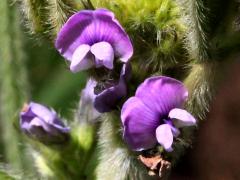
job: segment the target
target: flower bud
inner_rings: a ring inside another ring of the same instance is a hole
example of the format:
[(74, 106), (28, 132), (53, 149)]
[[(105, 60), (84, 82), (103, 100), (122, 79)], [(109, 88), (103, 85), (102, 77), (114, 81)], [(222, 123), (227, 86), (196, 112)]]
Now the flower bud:
[(49, 109), (46, 107), (40, 104), (32, 102), (29, 102), (31, 103), (25, 105), (20, 113), (20, 126), (23, 132), (30, 137), (39, 141), (45, 144), (56, 144), (65, 142), (68, 138), (69, 136), (69, 132), (70, 128), (65, 126), (62, 121), (58, 118), (57, 114), (53, 109)]

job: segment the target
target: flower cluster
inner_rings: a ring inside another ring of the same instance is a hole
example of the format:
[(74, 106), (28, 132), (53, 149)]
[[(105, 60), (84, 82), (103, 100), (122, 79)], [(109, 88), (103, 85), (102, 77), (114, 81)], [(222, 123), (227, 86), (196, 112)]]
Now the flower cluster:
[[(120, 106), (121, 100), (125, 100), (121, 112), (121, 119), (124, 131), (123, 134), (124, 139), (131, 149), (137, 151), (146, 150), (155, 147), (158, 143), (167, 151), (171, 151), (174, 139), (180, 135), (180, 128), (195, 125), (196, 121), (192, 115), (182, 108), (187, 98), (187, 90), (181, 82), (170, 77), (160, 76), (151, 77), (145, 80), (137, 89), (134, 97), (126, 98), (128, 94), (128, 89), (127, 85), (131, 74), (131, 66), (129, 61), (133, 54), (133, 47), (129, 37), (120, 24), (115, 18), (113, 13), (105, 9), (99, 9), (95, 10), (83, 10), (71, 16), (61, 29), (56, 39), (55, 46), (61, 55), (70, 62), (70, 70), (75, 73), (79, 71), (90, 69), (102, 69), (107, 75), (98, 79), (90, 78), (82, 94), (82, 106), (86, 106), (90, 104), (94, 110), (97, 117), (101, 113), (109, 112), (116, 109)], [(65, 127), (56, 115), (54, 111), (35, 103), (30, 103), (21, 113), (21, 128), (29, 135), (43, 142), (63, 140), (70, 129)], [(117, 69), (120, 63), (120, 70)]]

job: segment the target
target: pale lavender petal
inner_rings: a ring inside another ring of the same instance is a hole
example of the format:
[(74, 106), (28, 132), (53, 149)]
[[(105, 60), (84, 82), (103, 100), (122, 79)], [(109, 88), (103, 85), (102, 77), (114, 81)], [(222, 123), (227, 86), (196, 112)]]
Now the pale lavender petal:
[(188, 94), (187, 90), (181, 82), (175, 79), (163, 76), (155, 76), (157, 77), (153, 77), (149, 78), (142, 83), (138, 88), (135, 96), (139, 98), (143, 101), (145, 105), (152, 109), (160, 113), (160, 117), (166, 117), (171, 109), (176, 108), (182, 107), (182, 106), (186, 99)]
[(174, 119), (174, 123), (175, 127), (179, 128), (187, 126), (191, 126), (196, 125), (196, 120), (190, 113), (185, 110), (177, 108), (175, 108), (171, 110), (169, 114), (169, 118)]
[(130, 40), (128, 36), (119, 23), (115, 18), (113, 13), (107, 10), (99, 9), (93, 11), (91, 10), (84, 10), (77, 13), (70, 17), (59, 32), (56, 40), (55, 45), (58, 50), (66, 59), (71, 60), (74, 52), (76, 48), (82, 44), (87, 44), (91, 46), (96, 43), (104, 41), (109, 43), (113, 48), (115, 57), (120, 58), (120, 61), (127, 62), (133, 53), (133, 48)]
[(100, 117), (100, 113), (96, 110), (94, 106), (94, 102), (96, 95), (94, 92), (94, 89), (97, 84), (98, 83), (94, 80), (90, 78), (87, 82), (87, 83), (85, 87), (82, 91), (81, 94), (81, 98), (79, 104), (79, 114), (80, 120), (78, 121), (82, 121), (86, 120), (89, 122), (94, 122)]
[(127, 82), (128, 81), (129, 81), (132, 75), (132, 67), (130, 63), (127, 63), (123, 65), (121, 71), (120, 75), (120, 79), (121, 79)]
[(121, 118), (124, 129), (124, 138), (127, 143), (132, 150), (139, 151), (151, 148), (155, 146), (157, 142), (155, 134), (155, 131), (159, 124), (159, 119), (158, 114), (151, 109), (146, 106), (145, 105), (139, 98), (135, 97), (130, 97), (124, 104), (122, 108), (121, 114)]
[(173, 126), (171, 126), (171, 129), (174, 137), (178, 137), (180, 134), (180, 133), (179, 129)]
[(95, 65), (94, 64), (92, 57), (91, 59), (90, 49), (91, 48), (90, 46), (86, 44), (82, 44), (77, 48), (73, 54), (71, 62), (70, 69), (73, 72), (79, 72), (77, 71), (85, 70), (90, 68)]
[(32, 102), (30, 103), (29, 104), (29, 110), (30, 110), (37, 116), (42, 118), (40, 119), (44, 119), (46, 122), (50, 123), (56, 118), (57, 114), (50, 111), (49, 109), (42, 105), (37, 103)]
[(165, 120), (164, 118), (163, 122), (166, 124), (170, 125), (172, 132), (174, 137), (178, 137), (180, 133), (179, 129), (174, 126), (172, 119)]
[(161, 144), (166, 151), (172, 151), (173, 137), (173, 135), (171, 127), (169, 124), (163, 124), (159, 126), (158, 126), (156, 130), (156, 137), (159, 144)]
[(112, 46), (107, 42), (98, 42), (100, 43), (95, 43), (95, 44), (91, 46), (91, 50), (92, 54), (94, 54), (96, 61), (98, 61), (99, 62), (95, 64), (99, 64), (102, 65), (109, 69), (113, 69), (114, 52)]

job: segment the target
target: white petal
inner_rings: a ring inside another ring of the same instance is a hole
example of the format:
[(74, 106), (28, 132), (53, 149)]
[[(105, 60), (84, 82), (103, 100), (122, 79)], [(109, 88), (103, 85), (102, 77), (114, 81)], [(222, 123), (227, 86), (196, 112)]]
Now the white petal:
[(91, 51), (95, 56), (96, 60), (96, 64), (104, 65), (105, 67), (109, 69), (113, 69), (114, 52), (113, 48), (112, 47), (109, 43), (105, 42), (101, 42), (97, 43), (91, 46)]
[(196, 124), (196, 120), (190, 113), (185, 110), (177, 108), (175, 108), (170, 111), (169, 116), (172, 119), (174, 119), (174, 125), (178, 128), (180, 128), (186, 126), (192, 126)]
[(171, 126), (167, 124), (165, 124), (158, 126), (158, 128), (156, 130), (156, 136), (158, 143), (162, 145), (166, 151), (172, 151), (172, 146), (171, 148), (173, 141), (173, 134), (171, 128)]
[(94, 65), (93, 61), (89, 58), (88, 54), (90, 50), (90, 46), (86, 44), (83, 44), (81, 45), (77, 48), (73, 54), (71, 62), (70, 69), (73, 72), (77, 72), (79, 71), (88, 69)]

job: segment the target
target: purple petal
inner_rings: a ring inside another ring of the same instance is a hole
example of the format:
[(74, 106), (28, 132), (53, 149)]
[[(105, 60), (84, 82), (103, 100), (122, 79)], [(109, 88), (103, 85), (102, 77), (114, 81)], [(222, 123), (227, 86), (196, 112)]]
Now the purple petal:
[(83, 44), (78, 47), (73, 54), (71, 62), (70, 69), (73, 72), (77, 72), (79, 71), (88, 69), (94, 65), (94, 63), (91, 57), (91, 54), (89, 54), (90, 50), (90, 46), (85, 44)]
[(94, 106), (98, 111), (102, 113), (112, 111), (110, 110), (116, 109), (116, 106), (119, 101), (125, 96), (127, 95), (127, 88), (126, 81), (130, 78), (131, 70), (131, 65), (129, 64), (124, 64), (122, 67), (119, 80), (116, 80), (119, 82), (113, 82), (112, 85), (104, 90), (96, 96), (94, 102)]
[(124, 138), (127, 143), (132, 150), (140, 151), (143, 150), (151, 148), (155, 146), (157, 142), (155, 134), (156, 129), (159, 124), (159, 118), (157, 114), (151, 109), (146, 106), (145, 105), (139, 98), (135, 97), (130, 97), (124, 104), (122, 108), (121, 115), (122, 125), (123, 123), (124, 129)]
[(120, 79), (126, 81), (126, 82), (130, 80), (132, 73), (132, 67), (130, 63), (126, 63), (128, 64), (124, 64), (122, 67), (120, 75)]
[(127, 88), (125, 82), (126, 81), (121, 80), (117, 85), (113, 85), (112, 87), (106, 89), (96, 96), (95, 100), (94, 101), (94, 107), (101, 113), (108, 112), (116, 108), (116, 104), (120, 101), (122, 97), (126, 96), (127, 92)]
[(20, 126), (23, 131), (29, 136), (38, 140), (44, 143), (55, 142), (63, 142), (68, 136), (69, 128), (64, 126), (64, 124), (58, 118), (56, 113), (53, 109), (49, 109), (43, 105), (32, 102), (30, 104), (25, 106), (20, 114)]
[(172, 119), (168, 119), (170, 120), (163, 120), (164, 123), (169, 125), (170, 126), (174, 137), (178, 137), (180, 133), (179, 129), (174, 126)]
[(171, 127), (169, 124), (164, 124), (159, 126), (158, 126), (156, 130), (156, 136), (158, 143), (162, 145), (166, 151), (172, 151), (173, 135)]
[(94, 53), (96, 61), (98, 61), (99, 62), (95, 64), (98, 64), (103, 65), (107, 68), (109, 69), (113, 69), (114, 52), (112, 47), (109, 43), (105, 42), (98, 42), (100, 43), (95, 43), (95, 44), (91, 46), (91, 51), (93, 55)]
[(36, 115), (47, 122), (50, 123), (55, 119), (57, 115), (56, 112), (53, 112), (49, 110), (49, 109), (42, 105), (37, 103), (31, 102), (29, 105), (29, 109)]
[(122, 62), (127, 62), (130, 57), (132, 56), (133, 52), (133, 48), (130, 40), (128, 36), (119, 23), (115, 18), (113, 13), (107, 10), (99, 9), (94, 11), (90, 10), (84, 10), (77, 13), (70, 17), (59, 32), (56, 40), (55, 45), (58, 50), (66, 59), (71, 60), (74, 52), (80, 45), (85, 44), (92, 45), (98, 42), (104, 41), (109, 43), (113, 47), (115, 55), (118, 59), (119, 57)]
[(97, 84), (97, 82), (95, 80), (91, 79), (89, 79), (84, 89), (82, 90), (81, 95), (79, 112), (79, 116), (82, 117), (83, 117), (83, 119), (88, 121), (91, 122), (95, 122), (96, 120), (100, 115), (100, 114), (94, 107), (94, 102), (96, 95), (94, 93), (94, 89)]
[(178, 128), (179, 128), (187, 126), (191, 126), (196, 125), (196, 120), (190, 113), (185, 110), (177, 108), (175, 108), (171, 110), (169, 114), (169, 118), (174, 119), (174, 125)]
[(31, 122), (29, 124), (29, 131), (31, 131), (31, 129), (33, 126), (37, 126), (42, 128), (43, 130), (47, 132), (51, 132), (51, 130), (48, 123), (41, 119), (37, 117), (36, 117), (34, 118), (33, 118)]
[(153, 109), (158, 112), (159, 112), (160, 116), (163, 117), (167, 116), (170, 110), (174, 108), (181, 107), (185, 101), (187, 97), (188, 94), (186, 89), (183, 84), (179, 81), (172, 78), (161, 76), (155, 76), (157, 77), (153, 77), (149, 78), (142, 83), (138, 88), (135, 96), (139, 98), (143, 101), (145, 105), (152, 109)]

